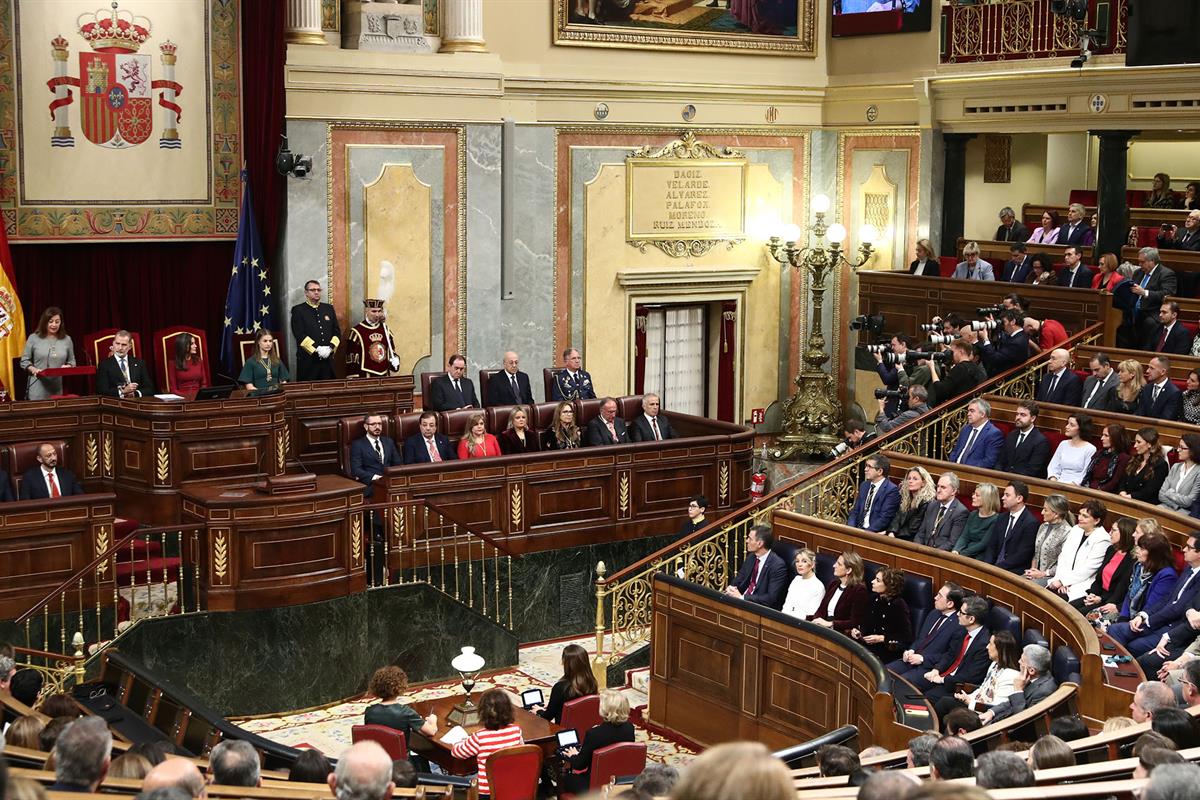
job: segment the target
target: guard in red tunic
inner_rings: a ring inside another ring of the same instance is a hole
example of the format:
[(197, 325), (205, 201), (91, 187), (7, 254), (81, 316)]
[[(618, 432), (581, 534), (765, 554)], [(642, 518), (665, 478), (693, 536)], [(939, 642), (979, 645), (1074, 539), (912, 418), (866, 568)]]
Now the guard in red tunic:
[(379, 299), (365, 299), (364, 304), (365, 308), (364, 319), (350, 330), (348, 338), (346, 377), (359, 377), (364, 376), (381, 377), (399, 369), (399, 360), (396, 355), (393, 337), (385, 322), (384, 300)]

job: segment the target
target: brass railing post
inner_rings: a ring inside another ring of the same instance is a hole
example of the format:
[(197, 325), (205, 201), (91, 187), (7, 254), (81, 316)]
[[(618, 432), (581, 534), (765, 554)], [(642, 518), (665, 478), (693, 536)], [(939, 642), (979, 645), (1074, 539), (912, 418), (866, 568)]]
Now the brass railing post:
[(607, 571), (604, 561), (599, 561), (596, 567), (596, 612), (595, 617), (596, 653), (592, 663), (592, 668), (599, 689), (607, 688), (607, 666), (604, 656), (604, 638), (606, 630), (604, 607), (606, 592), (605, 575)]

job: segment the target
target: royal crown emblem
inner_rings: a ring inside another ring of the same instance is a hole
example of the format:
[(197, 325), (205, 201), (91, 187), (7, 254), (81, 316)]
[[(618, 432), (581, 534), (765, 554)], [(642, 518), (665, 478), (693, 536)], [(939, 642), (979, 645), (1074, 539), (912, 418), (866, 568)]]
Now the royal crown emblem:
[(92, 50), (79, 54), (79, 77), (66, 75), (70, 43), (61, 34), (49, 42), (56, 75), (46, 83), (55, 96), (49, 107), (54, 126), (50, 144), (55, 147), (75, 147), (68, 112), (73, 100), (72, 85), (80, 90), (80, 122), (85, 138), (99, 146), (122, 150), (143, 143), (153, 132), (153, 94), (159, 91), (157, 105), (162, 109), (162, 129), (158, 145), (164, 149), (180, 149), (181, 143), (178, 128), (182, 110), (176, 101), (183, 88), (174, 78), (178, 47), (168, 40), (158, 47), (164, 72), (163, 79), (153, 80), (151, 73), (152, 56), (138, 52), (151, 36), (151, 20), (119, 8), (119, 2), (113, 2), (110, 10), (101, 9), (80, 15), (76, 21), (78, 33)]

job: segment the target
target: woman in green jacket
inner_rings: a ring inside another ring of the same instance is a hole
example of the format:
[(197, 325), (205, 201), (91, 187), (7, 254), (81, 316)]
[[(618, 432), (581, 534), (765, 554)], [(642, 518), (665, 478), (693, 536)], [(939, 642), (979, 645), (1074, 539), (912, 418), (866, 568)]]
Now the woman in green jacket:
[(981, 558), (988, 550), (996, 515), (1000, 507), (999, 493), (995, 485), (988, 483), (980, 483), (976, 487), (972, 497), (972, 505), (974, 509), (967, 518), (962, 533), (952, 549), (955, 553), (974, 558)]

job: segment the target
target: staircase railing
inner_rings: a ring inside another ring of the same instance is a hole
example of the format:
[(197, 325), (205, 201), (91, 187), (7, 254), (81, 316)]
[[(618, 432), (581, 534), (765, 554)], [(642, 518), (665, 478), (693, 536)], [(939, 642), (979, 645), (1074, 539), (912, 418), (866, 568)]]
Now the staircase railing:
[(475, 527), (454, 519), (438, 504), (427, 499), (364, 505), (364, 520), (370, 519), (373, 532), (386, 532), (385, 542), (377, 543), (375, 535), (369, 536), (372, 560), (383, 550), (383, 569), (368, 568), (368, 582), (372, 588), (398, 585), (424, 583), (508, 629), (513, 630), (512, 563), (514, 555), (509, 549)]
[[(705, 528), (607, 577), (603, 561), (597, 566), (596, 599), (596, 661), (613, 663), (623, 654), (648, 643), (651, 618), (651, 584), (654, 573), (669, 572), (719, 591), (728, 585), (734, 568), (745, 556), (744, 536), (751, 526), (770, 519), (775, 508), (844, 523), (853, 504), (866, 457), (885, 449), (940, 459), (946, 458), (966, 421), (966, 407), (970, 399), (986, 393), (1012, 397), (1032, 397), (1050, 354), (1045, 351), (1029, 361), (982, 383), (931, 411), (845, 454), (816, 471), (780, 487), (762, 499), (734, 511)], [(1102, 337), (1102, 325), (1097, 323), (1068, 339), (1063, 348), (1095, 343)]]
[(139, 622), (147, 618), (195, 613), (203, 610), (198, 557), (203, 526), (164, 526), (137, 529), (110, 546), (17, 618), (14, 623), (24, 636), (22, 651), (30, 665), (45, 667), (48, 674), (63, 673), (61, 661), (71, 661), (73, 671), (81, 673), (83, 665)]

